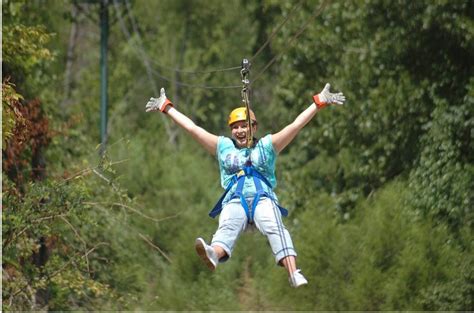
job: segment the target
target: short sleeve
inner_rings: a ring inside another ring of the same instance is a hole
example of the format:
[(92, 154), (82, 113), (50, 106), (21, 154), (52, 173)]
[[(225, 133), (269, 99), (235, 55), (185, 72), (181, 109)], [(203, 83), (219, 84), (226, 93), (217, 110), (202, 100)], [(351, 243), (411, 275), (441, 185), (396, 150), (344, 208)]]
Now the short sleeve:
[(223, 136), (219, 136), (218, 139), (216, 150), (216, 155), (217, 159), (220, 159), (221, 156), (227, 149), (235, 147), (231, 139), (227, 137)]

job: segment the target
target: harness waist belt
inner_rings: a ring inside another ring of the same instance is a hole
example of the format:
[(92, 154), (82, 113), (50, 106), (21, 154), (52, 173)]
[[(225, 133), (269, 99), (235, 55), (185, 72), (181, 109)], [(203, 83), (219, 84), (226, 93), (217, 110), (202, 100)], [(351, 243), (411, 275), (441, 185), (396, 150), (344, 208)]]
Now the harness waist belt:
[[(248, 220), (252, 222), (255, 213), (255, 209), (259, 201), (262, 197), (266, 197), (270, 198), (280, 211), (283, 216), (288, 216), (288, 210), (280, 206), (272, 195), (264, 191), (262, 186), (262, 182), (271, 189), (273, 189), (269, 181), (259, 172), (250, 166), (245, 166), (242, 170), (232, 177), (232, 179), (229, 183), (224, 192), (214, 207), (209, 213), (209, 217), (215, 218), (222, 210), (222, 203), (225, 198), (233, 186), (237, 183), (237, 187), (230, 199), (239, 198), (242, 205), (246, 213)], [(251, 211), (243, 193), (244, 182), (246, 177), (253, 177), (254, 184), (256, 189), (256, 194), (252, 202)]]

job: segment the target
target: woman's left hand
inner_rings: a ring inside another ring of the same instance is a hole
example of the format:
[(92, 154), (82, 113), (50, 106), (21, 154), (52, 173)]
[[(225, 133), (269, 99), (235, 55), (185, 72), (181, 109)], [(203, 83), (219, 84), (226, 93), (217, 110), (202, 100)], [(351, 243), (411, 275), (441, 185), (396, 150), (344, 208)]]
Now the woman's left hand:
[(322, 91), (318, 94), (314, 96), (313, 97), (314, 102), (318, 108), (319, 109), (321, 109), (327, 105), (331, 104), (335, 104), (340, 105), (344, 104), (345, 98), (345, 97), (342, 92), (336, 93), (331, 93), (330, 90), (330, 85), (331, 84), (327, 83)]

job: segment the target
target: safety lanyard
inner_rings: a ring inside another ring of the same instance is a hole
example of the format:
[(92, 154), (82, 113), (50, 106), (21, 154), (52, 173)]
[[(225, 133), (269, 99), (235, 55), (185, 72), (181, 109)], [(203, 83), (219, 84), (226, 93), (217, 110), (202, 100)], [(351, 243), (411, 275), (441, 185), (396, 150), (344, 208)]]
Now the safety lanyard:
[(242, 99), (245, 105), (246, 109), (247, 134), (247, 148), (253, 147), (253, 131), (251, 122), (250, 111), (250, 102), (249, 98), (250, 88), (250, 82), (249, 78), (250, 68), (250, 63), (247, 59), (243, 59), (242, 62), (241, 76), (243, 85), (241, 93)]

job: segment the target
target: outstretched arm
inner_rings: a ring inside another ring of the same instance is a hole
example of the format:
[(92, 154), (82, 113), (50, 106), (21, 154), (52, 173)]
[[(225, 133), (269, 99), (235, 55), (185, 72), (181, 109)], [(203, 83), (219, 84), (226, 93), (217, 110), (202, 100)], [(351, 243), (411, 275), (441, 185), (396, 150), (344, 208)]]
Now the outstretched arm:
[(201, 127), (197, 126), (192, 120), (182, 113), (175, 108), (171, 102), (167, 99), (164, 88), (161, 88), (160, 94), (160, 98), (150, 98), (150, 99), (146, 106), (146, 112), (156, 111), (160, 111), (170, 116), (173, 121), (179, 126), (185, 130), (199, 143), (209, 152), (213, 155), (215, 155), (218, 141), (218, 136), (210, 133)]
[(346, 99), (342, 93), (330, 93), (330, 84), (326, 84), (322, 92), (312, 97), (314, 101), (310, 106), (297, 116), (297, 118), (291, 123), (275, 134), (272, 134), (272, 142), (275, 149), (278, 153), (282, 151), (296, 136), (303, 127), (314, 117), (317, 112), (327, 105), (331, 104), (335, 104), (342, 105)]

